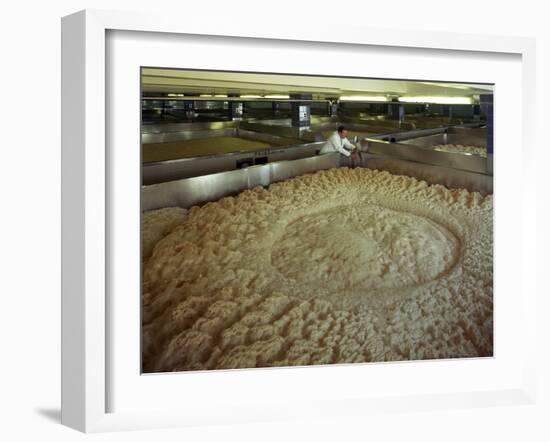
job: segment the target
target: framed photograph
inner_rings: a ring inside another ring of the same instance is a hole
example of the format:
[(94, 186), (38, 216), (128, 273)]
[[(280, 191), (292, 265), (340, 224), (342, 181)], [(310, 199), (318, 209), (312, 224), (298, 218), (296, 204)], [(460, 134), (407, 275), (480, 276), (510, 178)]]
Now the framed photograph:
[(534, 193), (521, 183), (534, 157), (535, 46), (533, 39), (347, 27), (335, 36), (328, 30), (308, 25), (297, 28), (182, 23), (173, 17), (88, 10), (62, 18), (62, 423), (86, 432), (436, 409), (533, 403), (536, 389), (533, 361), (536, 299), (534, 270), (524, 260), (535, 245)]

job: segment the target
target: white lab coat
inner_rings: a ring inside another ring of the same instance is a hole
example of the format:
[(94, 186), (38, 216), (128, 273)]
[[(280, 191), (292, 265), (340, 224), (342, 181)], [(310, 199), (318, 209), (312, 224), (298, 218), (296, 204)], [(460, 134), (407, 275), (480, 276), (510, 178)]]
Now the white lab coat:
[(344, 147), (351, 149), (355, 147), (347, 138), (341, 138), (338, 132), (339, 131), (335, 131), (328, 139), (321, 149), (319, 153), (324, 154), (334, 152), (339, 152), (346, 156), (350, 156), (351, 152)]

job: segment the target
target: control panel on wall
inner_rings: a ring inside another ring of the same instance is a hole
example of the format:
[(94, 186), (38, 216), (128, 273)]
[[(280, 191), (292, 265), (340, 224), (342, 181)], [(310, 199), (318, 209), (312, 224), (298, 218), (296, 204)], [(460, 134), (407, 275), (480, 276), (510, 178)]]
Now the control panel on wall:
[(242, 117), (243, 115), (243, 103), (241, 102), (237, 102), (239, 103), (233, 103), (233, 113), (235, 117)]
[(300, 105), (299, 108), (299, 121), (309, 121), (310, 117), (310, 107), (308, 106)]

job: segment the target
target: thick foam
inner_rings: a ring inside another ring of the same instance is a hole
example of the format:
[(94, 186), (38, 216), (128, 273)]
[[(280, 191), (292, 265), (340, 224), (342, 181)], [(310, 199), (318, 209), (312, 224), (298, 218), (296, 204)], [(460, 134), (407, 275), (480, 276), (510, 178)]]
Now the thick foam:
[(338, 168), (273, 184), (268, 189), (258, 188), (189, 210), (182, 222), (156, 244), (143, 270), (143, 330), (144, 372), (402, 360), (412, 359), (492, 356), (492, 197), (461, 190), (451, 190), (411, 178), (373, 170)]
[(462, 145), (454, 144), (446, 144), (442, 145), (438, 145), (433, 147), (434, 150), (453, 153), (464, 153), (478, 155), (482, 157), (487, 157), (487, 151), (485, 147), (473, 146)]

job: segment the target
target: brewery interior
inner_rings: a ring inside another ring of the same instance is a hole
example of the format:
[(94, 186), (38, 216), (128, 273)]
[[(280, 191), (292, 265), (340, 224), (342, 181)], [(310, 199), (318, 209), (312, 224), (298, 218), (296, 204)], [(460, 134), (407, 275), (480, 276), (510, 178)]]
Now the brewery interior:
[[(193, 370), (272, 367), (341, 363), (493, 356), (492, 252), (493, 132), (493, 85), (484, 84), (142, 68), (141, 133), (142, 368), (145, 373)], [(338, 127), (345, 126), (348, 140), (355, 146), (354, 153), (327, 150), (327, 139), (336, 140)]]
[[(463, 188), (485, 194), (492, 193), (493, 135), (493, 85), (443, 82), (209, 71), (174, 69), (142, 68), (141, 107), (142, 209), (148, 210), (171, 206), (188, 207), (221, 198), (258, 185), (264, 186), (299, 175), (333, 167), (367, 167), (415, 177), (433, 184), (442, 184), (450, 188)], [(348, 139), (360, 145), (359, 154), (352, 159), (343, 158), (339, 153), (318, 156), (320, 148), (340, 124), (348, 128)]]

